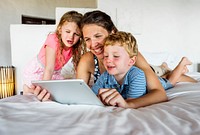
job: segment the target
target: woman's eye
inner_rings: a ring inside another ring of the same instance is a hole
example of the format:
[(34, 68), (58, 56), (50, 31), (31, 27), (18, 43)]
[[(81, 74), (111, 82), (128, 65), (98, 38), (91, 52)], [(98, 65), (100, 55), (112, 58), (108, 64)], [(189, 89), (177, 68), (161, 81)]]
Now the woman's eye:
[(87, 38), (84, 39), (86, 43), (88, 41), (90, 40)]
[(76, 36), (80, 36), (80, 34), (76, 33), (75, 34)]
[(118, 58), (120, 56), (114, 56), (114, 58)]
[(101, 35), (97, 35), (94, 37), (98, 38), (102, 36)]

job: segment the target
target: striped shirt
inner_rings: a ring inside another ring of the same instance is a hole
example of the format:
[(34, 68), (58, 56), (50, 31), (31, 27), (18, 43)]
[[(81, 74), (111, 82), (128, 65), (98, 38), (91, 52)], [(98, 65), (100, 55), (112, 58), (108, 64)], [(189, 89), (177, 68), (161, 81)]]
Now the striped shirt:
[(113, 75), (109, 75), (107, 71), (103, 73), (93, 86), (92, 88), (93, 92), (97, 95), (100, 88), (113, 88), (117, 90), (122, 96), (124, 99), (131, 98), (137, 98), (147, 93), (146, 82), (146, 80), (144, 72), (140, 69), (134, 66), (132, 66), (127, 73), (125, 77), (122, 85), (119, 85), (117, 81), (116, 80)]

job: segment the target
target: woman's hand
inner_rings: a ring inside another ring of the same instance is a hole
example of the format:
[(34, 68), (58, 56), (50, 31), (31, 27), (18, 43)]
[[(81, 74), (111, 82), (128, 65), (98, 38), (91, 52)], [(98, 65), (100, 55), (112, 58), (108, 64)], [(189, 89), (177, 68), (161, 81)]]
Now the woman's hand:
[(42, 87), (31, 85), (29, 88), (28, 86), (24, 84), (23, 89), (23, 94), (26, 95), (30, 93), (36, 95), (34, 96), (38, 96), (36, 97), (41, 101), (47, 101), (51, 100), (51, 98), (50, 93), (45, 89), (40, 88)]
[(100, 98), (100, 99), (105, 105), (114, 106), (125, 108), (127, 108), (127, 103), (121, 95), (116, 89), (109, 89), (101, 88), (103, 89), (99, 89), (98, 97)]

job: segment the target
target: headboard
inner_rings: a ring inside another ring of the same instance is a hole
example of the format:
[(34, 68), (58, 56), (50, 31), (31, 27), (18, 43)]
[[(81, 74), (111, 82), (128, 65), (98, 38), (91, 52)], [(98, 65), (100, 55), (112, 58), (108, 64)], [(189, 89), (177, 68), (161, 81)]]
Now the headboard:
[(22, 78), (22, 74), (23, 68), (28, 61), (29, 61), (35, 56), (36, 56), (43, 44), (46, 39), (46, 37), (50, 32), (55, 31), (55, 25), (27, 25), (17, 24), (13, 24), (10, 26), (10, 30), (11, 48), (12, 60), (12, 64), (16, 69), (15, 76), (16, 87), (15, 85), (16, 93), (19, 94), (21, 90), (22, 92), (23, 85)]

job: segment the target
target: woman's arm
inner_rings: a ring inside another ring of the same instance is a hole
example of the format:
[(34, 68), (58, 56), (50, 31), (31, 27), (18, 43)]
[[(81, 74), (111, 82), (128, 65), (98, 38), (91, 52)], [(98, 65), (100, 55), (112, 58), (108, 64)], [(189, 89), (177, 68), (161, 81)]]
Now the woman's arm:
[[(159, 80), (155, 73), (154, 73), (145, 59), (141, 54), (139, 51), (138, 55), (137, 60), (135, 64), (135, 66), (136, 66), (144, 71), (146, 77), (148, 93), (145, 95), (139, 98), (133, 99), (131, 99), (129, 104), (131, 104), (130, 106), (134, 107), (132, 108), (137, 108), (146, 106), (157, 103), (165, 101), (167, 101), (167, 98), (166, 93)], [(129, 101), (130, 100), (126, 101), (129, 102)]]
[(84, 54), (81, 58), (78, 64), (76, 74), (76, 78), (78, 79), (82, 79), (89, 85), (91, 74), (93, 74), (95, 66), (94, 68), (94, 57), (92, 53), (90, 52), (88, 52)]

